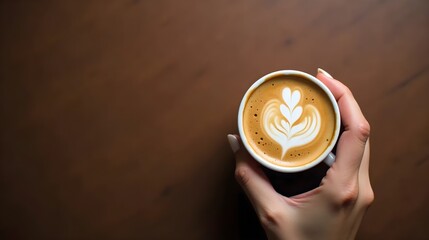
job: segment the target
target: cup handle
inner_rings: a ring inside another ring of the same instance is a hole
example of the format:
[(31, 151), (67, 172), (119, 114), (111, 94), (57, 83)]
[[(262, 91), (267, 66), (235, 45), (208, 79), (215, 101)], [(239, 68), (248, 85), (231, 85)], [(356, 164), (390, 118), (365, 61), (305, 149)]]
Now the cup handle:
[(330, 167), (332, 166), (335, 161), (336, 156), (335, 155), (334, 153), (330, 152), (324, 160), (323, 160), (325, 163), (326, 164)]

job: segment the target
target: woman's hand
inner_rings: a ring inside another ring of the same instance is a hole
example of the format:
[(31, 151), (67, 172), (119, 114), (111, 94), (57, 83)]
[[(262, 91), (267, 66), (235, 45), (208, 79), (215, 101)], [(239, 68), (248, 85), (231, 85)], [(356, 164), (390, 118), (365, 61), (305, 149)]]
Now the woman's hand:
[(238, 135), (228, 135), (228, 139), (235, 154), (236, 162), (235, 176), (237, 180), (249, 198), (269, 239), (354, 239), (366, 210), (374, 199), (374, 194), (370, 184), (369, 175), (369, 138), (370, 128), (350, 90), (323, 70), (319, 69), (317, 76), (330, 90), (336, 98), (340, 109), (342, 121), (345, 130), (341, 135), (337, 144), (336, 161), (327, 172), (319, 187), (308, 192), (291, 197), (286, 197), (276, 192), (259, 165), (248, 153), (242, 145)]

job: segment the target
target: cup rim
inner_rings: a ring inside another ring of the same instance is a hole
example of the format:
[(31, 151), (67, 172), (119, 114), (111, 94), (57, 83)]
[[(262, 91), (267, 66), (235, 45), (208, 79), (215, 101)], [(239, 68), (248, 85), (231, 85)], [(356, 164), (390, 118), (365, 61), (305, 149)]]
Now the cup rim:
[[(320, 80), (313, 76), (307, 73), (297, 70), (279, 70), (267, 74), (260, 78), (249, 87), (242, 99), (239, 107), (238, 116), (238, 122), (239, 134), (244, 145), (250, 155), (262, 165), (268, 168), (279, 172), (290, 173), (303, 171), (313, 167), (323, 161), (332, 150), (337, 142), (339, 135), (341, 119), (338, 104), (335, 98), (332, 93)], [(251, 93), (263, 83), (279, 75), (288, 76), (295, 75), (311, 81), (321, 88), (328, 96), (334, 109), (335, 114), (336, 118), (336, 125), (333, 138), (330, 145), (326, 148), (324, 152), (315, 160), (303, 165), (295, 167), (288, 167), (284, 166), (276, 165), (266, 160), (255, 152), (248, 142), (244, 132), (243, 125), (243, 113), (246, 102)]]

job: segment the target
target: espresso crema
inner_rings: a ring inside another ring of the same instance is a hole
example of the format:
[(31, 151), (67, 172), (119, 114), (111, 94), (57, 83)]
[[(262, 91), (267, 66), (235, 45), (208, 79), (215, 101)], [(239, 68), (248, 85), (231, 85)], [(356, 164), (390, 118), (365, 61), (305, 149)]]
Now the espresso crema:
[(246, 102), (243, 113), (243, 129), (249, 144), (254, 151), (266, 160), (274, 164), (287, 167), (295, 167), (307, 164), (317, 159), (329, 146), (333, 139), (336, 126), (336, 113), (328, 96), (318, 85), (307, 79), (299, 76), (290, 76), (278, 75), (267, 80), (250, 93)]

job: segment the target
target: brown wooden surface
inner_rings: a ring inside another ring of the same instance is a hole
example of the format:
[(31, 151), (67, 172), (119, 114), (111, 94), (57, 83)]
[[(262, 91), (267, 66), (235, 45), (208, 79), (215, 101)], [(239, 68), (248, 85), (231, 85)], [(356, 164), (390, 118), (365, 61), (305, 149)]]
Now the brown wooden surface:
[(429, 0), (358, 1), (245, 0), (181, 1), (169, 0), (94, 1), (2, 1), (0, 7), (1, 148), (0, 239), (238, 239), (240, 235), (240, 192), (233, 178), (233, 158), (226, 140), (226, 133), (236, 132), (236, 114), (240, 99), (251, 83), (264, 74), (278, 69), (296, 69), (315, 74), (317, 67), (322, 67), (351, 88), (370, 122), (372, 129), (372, 151), (371, 176), (377, 199), (366, 215), (357, 239), (428, 239), (429, 213)]

